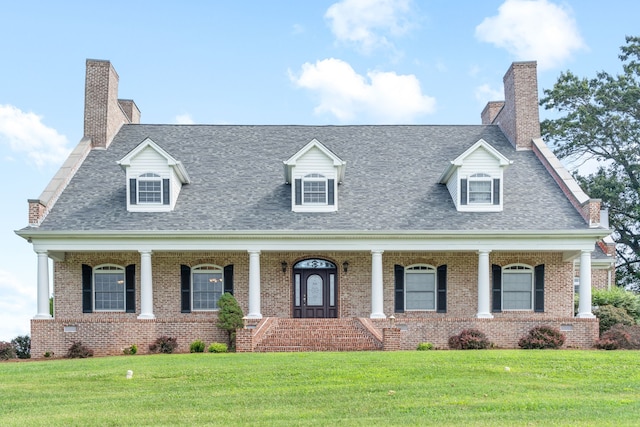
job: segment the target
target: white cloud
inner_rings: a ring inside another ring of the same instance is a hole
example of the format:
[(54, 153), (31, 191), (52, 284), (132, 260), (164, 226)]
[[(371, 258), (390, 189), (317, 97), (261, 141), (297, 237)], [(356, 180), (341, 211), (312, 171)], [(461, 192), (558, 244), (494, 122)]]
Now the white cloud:
[(393, 48), (393, 44), (388, 40), (387, 36), (396, 37), (407, 32), (413, 25), (409, 19), (411, 0), (343, 0), (330, 6), (324, 16), (329, 21), (331, 29), (338, 41), (356, 45), (362, 52), (367, 53), (379, 47), (389, 47)]
[(174, 122), (176, 124), (193, 124), (195, 123), (190, 114), (180, 114), (175, 117)]
[(55, 129), (48, 127), (42, 123), (42, 117), (30, 112), (26, 113), (12, 105), (0, 105), (0, 145), (6, 145), (15, 154), (24, 153), (38, 168), (46, 165), (62, 163), (67, 157), (70, 151), (67, 139), (64, 135), (60, 135)]
[(559, 66), (576, 51), (587, 48), (580, 34), (576, 23), (568, 6), (554, 4), (546, 0), (507, 0), (498, 8), (498, 15), (486, 18), (476, 28), (475, 35), (481, 41), (490, 43), (505, 49), (519, 60), (537, 60), (539, 69), (551, 69)]
[(362, 120), (364, 115), (378, 123), (388, 123), (411, 122), (417, 116), (434, 112), (436, 99), (422, 94), (420, 83), (414, 75), (398, 75), (393, 72), (370, 71), (365, 77), (356, 73), (348, 63), (338, 59), (331, 58), (318, 61), (314, 64), (305, 63), (299, 76), (295, 76), (290, 71), (290, 78), (294, 84), (316, 93), (320, 99), (320, 104), (314, 109), (317, 114), (330, 113), (342, 122), (353, 121), (357, 115)]
[(0, 297), (0, 341), (9, 341), (19, 335), (30, 334), (30, 319), (36, 312), (35, 302), (37, 297), (35, 286), (28, 286), (21, 282), (17, 277), (6, 271), (0, 270)]
[(484, 106), (487, 102), (492, 101), (499, 101), (504, 99), (504, 94), (501, 90), (497, 90), (492, 88), (487, 84), (482, 85), (477, 87), (474, 91), (475, 98), (479, 101), (480, 104)]

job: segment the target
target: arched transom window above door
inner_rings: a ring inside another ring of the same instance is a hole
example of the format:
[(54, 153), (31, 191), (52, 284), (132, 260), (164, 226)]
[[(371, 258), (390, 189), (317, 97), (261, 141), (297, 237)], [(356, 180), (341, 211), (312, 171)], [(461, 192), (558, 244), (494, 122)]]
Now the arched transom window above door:
[(336, 265), (332, 262), (320, 259), (309, 259), (300, 261), (294, 265), (294, 269), (336, 269)]

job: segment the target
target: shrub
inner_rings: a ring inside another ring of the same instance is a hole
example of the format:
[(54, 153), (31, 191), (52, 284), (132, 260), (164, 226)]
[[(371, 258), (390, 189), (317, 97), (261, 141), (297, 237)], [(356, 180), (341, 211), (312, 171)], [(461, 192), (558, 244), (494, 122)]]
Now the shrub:
[(85, 358), (92, 357), (94, 353), (91, 349), (84, 345), (79, 341), (72, 343), (65, 356), (67, 358)]
[(173, 337), (163, 336), (157, 338), (155, 342), (148, 346), (151, 353), (159, 353), (170, 354), (178, 347), (177, 339)]
[(640, 349), (640, 325), (615, 325), (610, 329), (603, 333), (600, 338), (595, 344), (596, 348), (608, 350), (623, 349)]
[(132, 345), (123, 349), (123, 353), (126, 355), (135, 355), (137, 352), (137, 346), (136, 344), (132, 344)]
[(428, 342), (423, 342), (418, 344), (417, 349), (419, 351), (423, 351), (432, 350), (434, 349), (434, 345), (432, 343)]
[(464, 350), (473, 349), (485, 349), (489, 347), (490, 343), (484, 333), (476, 329), (465, 329), (458, 335), (451, 336), (448, 341), (449, 347), (452, 349)]
[(196, 340), (190, 344), (190, 353), (200, 353), (204, 352), (205, 346), (204, 342), (201, 340)]
[(600, 306), (611, 305), (623, 309), (634, 319), (636, 323), (640, 323), (640, 295), (631, 292), (619, 287), (615, 287), (610, 290), (600, 290), (594, 289), (592, 292), (592, 304), (595, 306)]
[(229, 347), (233, 350), (235, 350), (235, 344), (236, 330), (244, 326), (242, 310), (233, 295), (229, 293), (224, 293), (218, 301), (219, 308), (217, 326), (222, 329), (228, 331), (228, 337)]
[(11, 343), (15, 350), (16, 356), (21, 359), (29, 359), (31, 356), (30, 352), (31, 350), (31, 341), (29, 335), (25, 335), (23, 336), (18, 336), (11, 341)]
[(44, 354), (45, 359), (46, 358), (50, 358), (54, 356), (54, 352), (50, 351), (46, 351)]
[(211, 353), (226, 353), (228, 350), (227, 344), (223, 343), (214, 342), (208, 347), (208, 351)]
[(609, 330), (614, 324), (631, 325), (636, 323), (634, 319), (628, 313), (625, 309), (611, 305), (602, 305), (594, 313), (599, 320), (600, 335)]
[(536, 326), (529, 331), (528, 334), (519, 339), (518, 345), (524, 349), (558, 349), (565, 343), (565, 335), (556, 328), (549, 326)]
[(15, 350), (12, 344), (8, 342), (0, 341), (0, 360), (6, 360), (11, 359), (16, 357)]

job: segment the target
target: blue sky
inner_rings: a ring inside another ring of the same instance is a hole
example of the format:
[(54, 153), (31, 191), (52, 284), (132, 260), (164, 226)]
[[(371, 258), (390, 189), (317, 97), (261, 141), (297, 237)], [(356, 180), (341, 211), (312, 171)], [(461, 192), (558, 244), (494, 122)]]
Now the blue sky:
[(0, 168), (2, 204), (0, 211), (0, 342), (29, 332), (29, 320), (36, 312), (36, 256), (29, 244), (13, 233), (27, 225), (27, 199), (38, 198), (67, 155), (83, 136), (84, 69), (86, 58), (110, 60), (120, 76), (119, 98), (134, 99), (142, 113), (142, 123), (265, 124), (365, 124), (388, 123), (444, 124), (480, 124), (480, 113), (488, 100), (502, 100), (502, 77), (512, 61), (538, 60), (539, 89), (551, 88), (562, 70), (591, 78), (598, 71), (620, 72), (619, 51), (626, 35), (639, 35), (640, 2), (624, 0), (495, 0), (429, 1), (425, 0), (199, 1), (172, 2), (162, 1), (58, 2), (25, 0), (20, 2), (2, 2), (0, 36)]

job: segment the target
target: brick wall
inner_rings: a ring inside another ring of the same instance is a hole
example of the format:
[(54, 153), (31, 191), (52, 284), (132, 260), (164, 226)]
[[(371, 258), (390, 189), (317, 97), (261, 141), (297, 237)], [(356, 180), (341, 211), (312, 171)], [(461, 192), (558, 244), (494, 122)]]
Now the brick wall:
[[(552, 326), (562, 330), (566, 338), (563, 348), (592, 348), (599, 335), (599, 324), (597, 319), (573, 318), (548, 318), (542, 319), (531, 317), (527, 318), (509, 319), (504, 318), (488, 319), (457, 318), (437, 319), (411, 318), (395, 320), (395, 327), (400, 330), (400, 350), (414, 350), (420, 342), (429, 342), (439, 349), (448, 349), (448, 338), (459, 333), (465, 329), (474, 328), (484, 332), (489, 340), (498, 348), (518, 348), (517, 341), (535, 326), (546, 325)], [(392, 322), (388, 319), (373, 319), (374, 326), (381, 329), (389, 327)]]
[[(226, 335), (215, 327), (216, 311), (180, 313), (180, 265), (214, 264), (221, 267), (234, 264), (234, 293), (244, 313), (248, 313), (248, 285), (249, 257), (247, 252), (157, 252), (152, 255), (153, 283), (153, 309), (156, 320), (137, 320), (140, 309), (140, 256), (138, 252), (116, 253), (82, 253), (68, 253), (63, 261), (54, 262), (54, 289), (55, 311), (53, 320), (33, 320), (32, 325), (33, 357), (40, 357), (47, 350), (61, 355), (74, 340), (82, 340), (99, 354), (119, 354), (121, 349), (135, 343), (143, 353), (149, 344), (160, 335), (176, 335), (180, 345), (179, 350), (188, 351), (188, 344), (197, 338), (208, 342), (226, 340)], [(371, 254), (367, 252), (323, 252), (304, 254), (297, 252), (264, 252), (260, 255), (261, 269), (261, 312), (264, 317), (291, 317), (292, 293), (292, 267), (297, 261), (308, 258), (324, 258), (337, 264), (339, 318), (369, 317), (371, 310)], [(477, 304), (477, 254), (468, 252), (384, 252), (383, 257), (384, 312), (388, 316), (394, 313), (394, 264), (408, 266), (414, 264), (447, 265), (447, 314), (433, 311), (416, 311), (395, 314), (398, 323), (415, 324), (438, 321), (476, 322)], [(495, 313), (495, 322), (503, 328), (516, 321), (526, 325), (560, 319), (571, 319), (573, 315), (573, 266), (571, 262), (563, 262), (561, 253), (533, 252), (491, 252), (490, 263), (503, 266), (514, 263), (523, 263), (533, 266), (545, 263), (545, 313), (535, 313), (528, 311)], [(82, 263), (95, 267), (101, 264), (136, 265), (136, 313), (112, 312), (82, 313)], [(410, 329), (410, 334), (404, 333), (402, 348), (427, 339), (421, 328)], [(78, 326), (76, 332), (64, 332), (64, 325)], [(442, 340), (455, 328), (451, 327), (442, 332)], [(349, 263), (348, 271), (344, 273), (342, 265), (345, 260)], [(286, 272), (282, 271), (282, 261), (287, 263)], [(590, 330), (579, 332), (590, 334)]]

